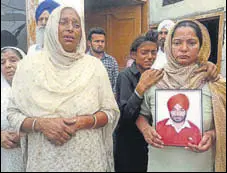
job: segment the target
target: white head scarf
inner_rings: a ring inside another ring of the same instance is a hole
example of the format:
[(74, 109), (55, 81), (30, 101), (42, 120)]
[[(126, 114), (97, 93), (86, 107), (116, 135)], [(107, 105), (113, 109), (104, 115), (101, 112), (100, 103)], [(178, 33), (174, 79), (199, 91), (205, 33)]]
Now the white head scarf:
[(73, 62), (81, 58), (85, 54), (86, 46), (86, 40), (84, 26), (84, 22), (82, 17), (82, 14), (76, 13), (79, 15), (81, 22), (81, 28), (82, 32), (81, 40), (77, 49), (75, 53), (70, 53), (65, 51), (61, 45), (58, 38), (58, 27), (61, 14), (61, 11), (65, 8), (70, 8), (72, 7), (60, 6), (53, 10), (53, 11), (49, 17), (46, 27), (44, 37), (44, 50), (48, 53), (50, 58), (54, 64), (62, 67), (63, 68), (68, 68), (66, 67), (72, 65), (72, 61)]
[[(31, 95), (34, 99), (35, 103), (34, 106), (38, 104), (45, 109), (53, 108), (54, 110), (60, 104), (67, 98), (77, 94), (84, 89), (92, 77), (94, 72), (97, 68), (91, 62), (90, 58), (85, 53), (85, 41), (86, 43), (83, 20), (81, 21), (82, 33), (81, 40), (77, 49), (75, 53), (70, 53), (65, 51), (61, 45), (58, 39), (58, 28), (61, 11), (67, 6), (58, 6), (50, 15), (46, 26), (44, 44), (44, 49), (38, 53), (29, 56), (20, 63), (17, 69), (18, 75), (16, 72), (13, 83), (17, 83), (13, 92), (20, 88), (23, 89), (19, 92), (15, 92), (16, 98), (24, 98), (23, 94), (24, 95), (29, 95), (29, 90)], [(49, 98), (49, 100), (45, 99), (47, 103), (43, 104), (43, 98)], [(26, 79), (26, 84), (21, 82), (22, 78)], [(47, 90), (41, 94), (37, 94), (43, 90)], [(20, 104), (24, 103), (21, 99), (19, 102)], [(25, 102), (25, 110), (27, 108), (27, 103)], [(34, 112), (35, 108), (30, 111)], [(55, 102), (51, 101), (55, 99)]]
[(175, 24), (172, 20), (164, 20), (159, 24), (158, 28), (158, 32), (162, 31), (160, 30), (164, 28), (165, 28), (169, 31)]
[[(13, 49), (19, 52), (23, 59), (26, 55), (21, 49), (20, 49), (16, 47), (8, 46), (5, 47), (1, 48), (1, 52), (6, 49)], [(3, 74), (2, 73), (1, 71), (1, 88), (6, 88), (10, 87), (9, 83), (7, 82)]]

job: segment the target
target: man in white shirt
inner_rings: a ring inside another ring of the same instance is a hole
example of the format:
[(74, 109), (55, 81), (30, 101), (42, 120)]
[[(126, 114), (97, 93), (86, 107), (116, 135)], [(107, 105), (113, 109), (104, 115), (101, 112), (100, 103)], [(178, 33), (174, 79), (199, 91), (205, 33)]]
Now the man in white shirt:
[(164, 50), (164, 46), (166, 38), (167, 35), (169, 30), (173, 27), (175, 23), (171, 20), (165, 20), (161, 22), (158, 27), (158, 37), (159, 49), (156, 60), (155, 61), (153, 65), (152, 64), (152, 68), (156, 69), (160, 69), (164, 67), (164, 66), (167, 62), (166, 54), (165, 54)]

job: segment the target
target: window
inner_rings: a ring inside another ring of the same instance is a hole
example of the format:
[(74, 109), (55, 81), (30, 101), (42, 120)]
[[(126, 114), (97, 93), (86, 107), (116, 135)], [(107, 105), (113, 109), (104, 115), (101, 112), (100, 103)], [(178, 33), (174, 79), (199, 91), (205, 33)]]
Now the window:
[(163, 6), (164, 6), (176, 3), (184, 0), (163, 0)]

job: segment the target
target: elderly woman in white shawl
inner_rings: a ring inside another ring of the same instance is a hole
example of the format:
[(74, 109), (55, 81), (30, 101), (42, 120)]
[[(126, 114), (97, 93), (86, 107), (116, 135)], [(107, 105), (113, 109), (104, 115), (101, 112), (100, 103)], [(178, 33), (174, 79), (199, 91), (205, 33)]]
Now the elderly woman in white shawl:
[(4, 172), (22, 172), (24, 171), (24, 167), (22, 155), (22, 151), (20, 147), (20, 136), (11, 128), (7, 119), (7, 108), (8, 104), (9, 96), (11, 92), (11, 85), (15, 72), (17, 68), (17, 65), (20, 61), (25, 55), (25, 54), (22, 50), (15, 47), (7, 47), (9, 46), (1, 48), (1, 171)]
[(119, 117), (119, 111), (113, 94), (111, 88), (107, 73), (101, 61), (91, 56), (85, 54), (85, 40), (84, 23), (75, 9), (61, 6), (55, 9), (50, 16), (47, 24), (45, 33), (44, 50), (37, 54), (37, 58), (29, 57), (22, 61), (15, 76), (12, 89), (13, 93), (8, 110), (8, 118), (12, 126), (16, 128), (18, 132), (25, 132), (28, 138), (23, 146), (27, 161), (26, 171), (39, 171), (46, 172), (50, 171), (75, 172), (113, 171), (113, 157), (112, 134)]

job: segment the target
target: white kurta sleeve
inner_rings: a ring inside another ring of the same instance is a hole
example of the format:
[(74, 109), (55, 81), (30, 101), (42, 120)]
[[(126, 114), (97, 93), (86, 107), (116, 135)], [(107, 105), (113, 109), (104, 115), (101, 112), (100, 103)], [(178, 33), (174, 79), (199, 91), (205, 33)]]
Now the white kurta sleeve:
[(9, 122), (10, 126), (12, 126), (13, 129), (19, 134), (21, 126), (23, 122), (27, 116), (22, 113), (18, 108), (16, 105), (16, 104), (12, 95), (10, 95), (9, 100), (8, 106), (7, 109), (7, 114), (8, 112), (7, 118)]

